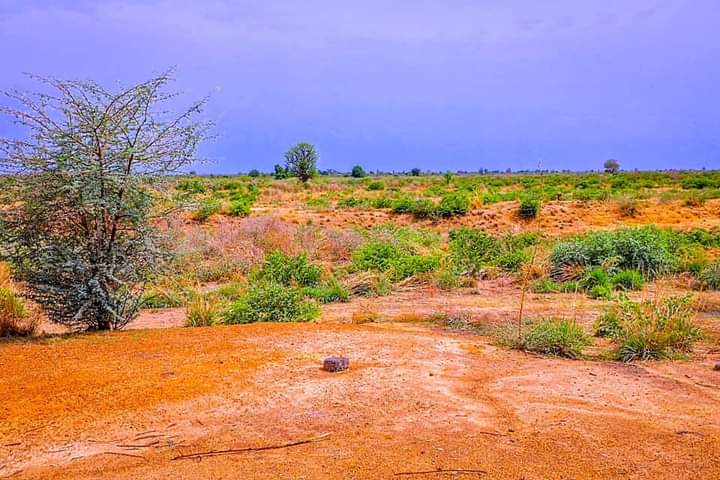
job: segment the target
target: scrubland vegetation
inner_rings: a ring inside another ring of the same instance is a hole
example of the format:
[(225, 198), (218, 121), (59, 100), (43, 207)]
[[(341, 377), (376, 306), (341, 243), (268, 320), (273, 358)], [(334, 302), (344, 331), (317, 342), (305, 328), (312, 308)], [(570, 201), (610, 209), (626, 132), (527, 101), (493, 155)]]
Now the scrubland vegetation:
[[(448, 292), (470, 288), (479, 280), (506, 277), (526, 286), (531, 293), (540, 295), (571, 294), (627, 307), (627, 296), (660, 279), (680, 276), (689, 279), (688, 287), (694, 291), (719, 289), (717, 252), (720, 247), (720, 227), (682, 229), (642, 224), (564, 234), (541, 226), (544, 206), (602, 204), (605, 210), (619, 204), (617, 218), (626, 218), (629, 198), (640, 212), (644, 205), (679, 205), (693, 209), (720, 196), (720, 174), (715, 172), (631, 173), (598, 174), (436, 175), (417, 176), (387, 175), (371, 177), (357, 169), (349, 177), (308, 176), (306, 186), (292, 178), (279, 179), (261, 175), (225, 177), (184, 176), (164, 179), (159, 187), (169, 192), (157, 207), (177, 210), (163, 229), (173, 247), (168, 267), (151, 275), (142, 298), (142, 308), (186, 307), (189, 327), (264, 321), (283, 322), (316, 320), (321, 305), (390, 294), (396, 289), (431, 286)], [(647, 306), (633, 310), (641, 320), (625, 321), (623, 341), (617, 332), (608, 337), (619, 344), (616, 358), (626, 361), (667, 357), (691, 349), (692, 341), (679, 345), (655, 345), (657, 338), (689, 327), (670, 322), (660, 327)], [(538, 319), (510, 344), (520, 349), (576, 358), (593, 341), (581, 327), (565, 319)], [(463, 218), (497, 204), (513, 205), (517, 227), (501, 231), (464, 224)], [(346, 210), (387, 212), (373, 227), (332, 220)], [(281, 220), (284, 207), (293, 212), (316, 212), (327, 220)], [(654, 321), (652, 328), (640, 324)]]

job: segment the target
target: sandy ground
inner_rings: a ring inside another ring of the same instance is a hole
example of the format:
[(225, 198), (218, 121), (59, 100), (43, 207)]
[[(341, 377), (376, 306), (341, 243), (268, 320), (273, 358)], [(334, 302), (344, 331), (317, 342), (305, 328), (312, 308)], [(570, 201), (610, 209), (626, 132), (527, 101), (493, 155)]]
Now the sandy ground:
[[(308, 324), (267, 324), (187, 329), (166, 327), (182, 317), (182, 310), (146, 314), (128, 331), (0, 343), (0, 477), (27, 478), (195, 479), (200, 478), (323, 479), (452, 478), (569, 479), (615, 478), (720, 479), (720, 373), (711, 369), (720, 353), (707, 341), (690, 360), (629, 365), (600, 361), (574, 361), (534, 356), (494, 347), (488, 338), (415, 322), (411, 316), (440, 311), (469, 311), (474, 320), (511, 321), (516, 315), (517, 291), (510, 286), (489, 282), (470, 292), (446, 294), (430, 290), (415, 290), (373, 300), (372, 308), (390, 322), (357, 325), (350, 323), (354, 312), (370, 308), (361, 301), (327, 307), (320, 322)], [(529, 316), (576, 311), (580, 322), (590, 322), (599, 305), (587, 300), (578, 308), (573, 296), (529, 296)], [(323, 357), (338, 354), (350, 357), (351, 369), (334, 375), (320, 370)], [(311, 442), (289, 447), (187, 459), (176, 457), (203, 452), (284, 445), (307, 440)], [(719, 312), (709, 309), (701, 315), (701, 324), (716, 332)]]
[(623, 216), (614, 202), (550, 201), (543, 203), (541, 214), (536, 220), (528, 221), (516, 217), (518, 202), (500, 202), (475, 208), (465, 216), (436, 221), (415, 219), (410, 215), (397, 215), (388, 210), (370, 210), (361, 208), (325, 210), (309, 209), (297, 202), (288, 204), (259, 204), (252, 210), (259, 215), (272, 214), (288, 221), (300, 224), (312, 223), (327, 226), (355, 226), (370, 227), (389, 222), (400, 225), (422, 226), (444, 231), (462, 226), (477, 227), (494, 234), (530, 230), (539, 231), (552, 236), (563, 236), (601, 229), (609, 229), (625, 226), (655, 225), (659, 227), (682, 229), (702, 228), (707, 229), (720, 227), (720, 199), (709, 200), (700, 206), (688, 206), (679, 201), (667, 202), (651, 199), (639, 203), (639, 213), (633, 216)]

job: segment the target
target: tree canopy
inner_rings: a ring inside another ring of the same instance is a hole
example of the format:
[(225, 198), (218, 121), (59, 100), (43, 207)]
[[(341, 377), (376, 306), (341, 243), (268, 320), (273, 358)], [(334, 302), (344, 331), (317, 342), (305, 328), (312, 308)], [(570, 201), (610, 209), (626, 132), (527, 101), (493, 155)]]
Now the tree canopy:
[(7, 93), (17, 106), (0, 109), (29, 133), (22, 139), (0, 139), (0, 170), (10, 177), (1, 193), (3, 204), (13, 206), (0, 211), (1, 258), (13, 263), (17, 276), (27, 285), (27, 295), (42, 306), (51, 320), (76, 329), (119, 329), (133, 319), (141, 305), (145, 282), (164, 257), (162, 238), (155, 226), (154, 217), (164, 215), (154, 210), (155, 201), (163, 177), (193, 162), (198, 145), (208, 134), (210, 124), (196, 120), (205, 102), (201, 100), (177, 114), (170, 114), (168, 104), (176, 102), (176, 94), (165, 91), (172, 79), (170, 71), (140, 84), (118, 91), (110, 91), (93, 82), (34, 77), (41, 82), (44, 93)]

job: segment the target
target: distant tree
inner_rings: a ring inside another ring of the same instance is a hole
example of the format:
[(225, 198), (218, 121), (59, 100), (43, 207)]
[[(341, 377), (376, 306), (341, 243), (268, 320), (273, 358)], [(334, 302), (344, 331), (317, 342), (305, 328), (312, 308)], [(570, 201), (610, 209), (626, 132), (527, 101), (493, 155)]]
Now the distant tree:
[(249, 171), (248, 175), (251, 177), (259, 177), (260, 175), (260, 171), (256, 169), (253, 169)]
[(362, 166), (358, 165), (357, 165), (353, 167), (351, 172), (351, 176), (355, 178), (361, 178), (366, 176), (367, 175)]
[(410, 170), (411, 176), (420, 176), (421, 170), (418, 168), (414, 168)]
[(285, 154), (286, 162), (286, 168), (290, 175), (297, 177), (304, 183), (305, 183), (317, 174), (317, 166), (318, 154), (313, 144), (306, 143), (298, 143)]
[(36, 77), (49, 93), (8, 93), (19, 106), (0, 108), (2, 112), (30, 131), (23, 139), (0, 139), (0, 170), (9, 176), (0, 195), (0, 203), (14, 207), (0, 209), (0, 242), (3, 246), (0, 256), (14, 265), (17, 276), (24, 282), (26, 295), (41, 304), (50, 320), (75, 329), (120, 329), (133, 319), (141, 306), (145, 282), (167, 256), (162, 236), (155, 227), (156, 219), (168, 213), (157, 211), (154, 200), (162, 191), (163, 178), (182, 169), (194, 161), (196, 148), (207, 133), (209, 125), (195, 120), (206, 101), (199, 101), (177, 115), (168, 114), (167, 102), (177, 103), (175, 94), (164, 91), (172, 77), (167, 73), (122, 91), (109, 91), (94, 82), (72, 81)]
[(443, 176), (445, 181), (446, 185), (448, 185), (451, 183), (453, 176), (452, 172), (448, 171), (446, 172), (445, 172)]
[(289, 177), (289, 174), (288, 169), (279, 164), (275, 164), (274, 169), (274, 178), (277, 179), (285, 179)]
[(609, 159), (604, 162), (604, 169), (606, 173), (617, 173), (620, 169), (620, 165), (618, 161), (614, 159)]

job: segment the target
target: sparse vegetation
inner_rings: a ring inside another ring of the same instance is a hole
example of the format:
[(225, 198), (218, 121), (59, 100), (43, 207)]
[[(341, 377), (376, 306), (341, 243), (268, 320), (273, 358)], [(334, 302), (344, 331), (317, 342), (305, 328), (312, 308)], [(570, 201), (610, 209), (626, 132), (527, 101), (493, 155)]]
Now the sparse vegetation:
[(626, 299), (619, 301), (610, 307), (596, 322), (596, 332), (598, 336), (605, 336), (614, 340), (617, 345), (617, 358), (622, 361), (649, 360), (676, 357), (690, 352), (694, 343), (702, 337), (702, 331), (693, 323), (694, 309), (691, 296), (670, 296), (657, 301), (634, 302)]
[(581, 356), (583, 349), (592, 343), (590, 338), (579, 325), (569, 320), (561, 319), (545, 319), (531, 326), (515, 343), (516, 348), (529, 352), (551, 355), (569, 358), (577, 358)]

